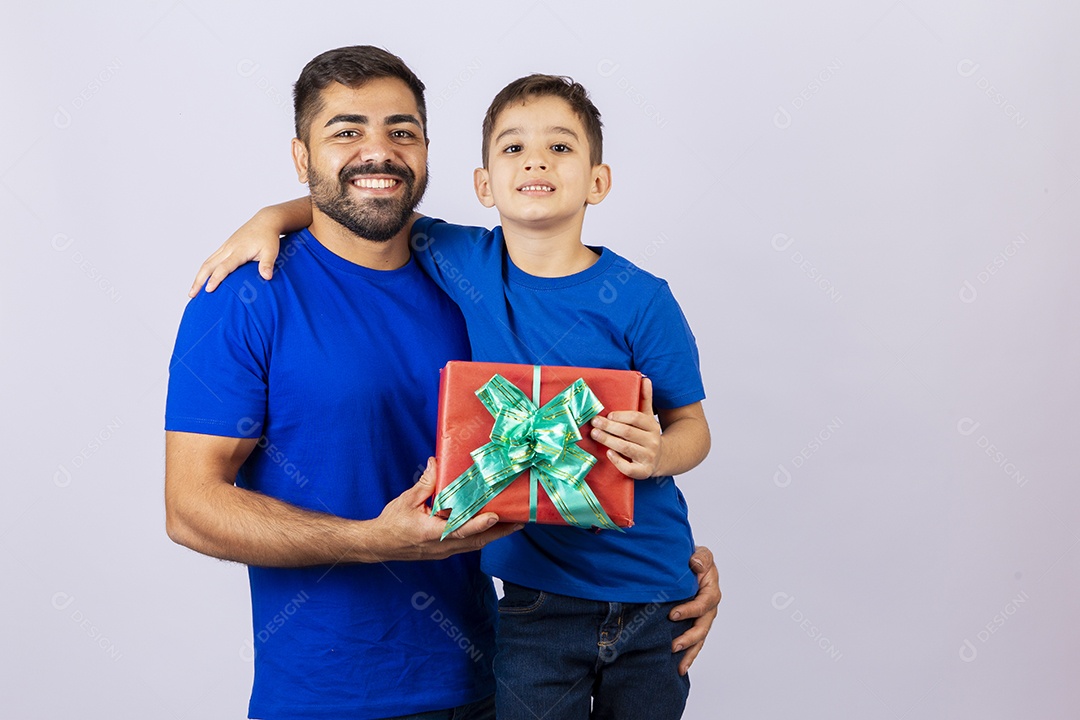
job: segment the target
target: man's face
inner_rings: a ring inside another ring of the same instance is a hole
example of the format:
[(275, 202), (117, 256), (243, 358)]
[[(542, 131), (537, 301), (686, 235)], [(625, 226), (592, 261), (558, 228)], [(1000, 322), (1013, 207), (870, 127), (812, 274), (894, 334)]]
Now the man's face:
[(391, 239), (406, 225), (425, 192), (427, 181), (427, 144), (413, 92), (398, 78), (376, 78), (355, 89), (334, 82), (319, 93), (322, 107), (310, 124), (307, 143), (293, 140), (294, 158), (300, 180), (308, 183), (314, 205), (320, 211), (361, 238), (381, 242)]
[(567, 223), (577, 222), (586, 205), (602, 201), (610, 183), (610, 172), (606, 165), (592, 165), (584, 124), (566, 101), (558, 97), (540, 96), (507, 107), (497, 116), (489, 149), (488, 166), (477, 170), (475, 176), (477, 194), (483, 204), (497, 207), (504, 225), (512, 224), (537, 228), (555, 228)]

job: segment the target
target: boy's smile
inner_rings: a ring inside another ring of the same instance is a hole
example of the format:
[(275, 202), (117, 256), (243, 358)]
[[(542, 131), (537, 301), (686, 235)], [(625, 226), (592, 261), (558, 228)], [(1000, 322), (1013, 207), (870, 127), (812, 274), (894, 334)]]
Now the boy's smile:
[(583, 123), (565, 100), (550, 96), (537, 96), (507, 107), (499, 116), (494, 127), (486, 168), (476, 169), (474, 178), (478, 197), (486, 207), (497, 207), (505, 231), (559, 233), (577, 227), (579, 233), (586, 205), (601, 202), (610, 185), (610, 171), (606, 165), (592, 165), (587, 137)]

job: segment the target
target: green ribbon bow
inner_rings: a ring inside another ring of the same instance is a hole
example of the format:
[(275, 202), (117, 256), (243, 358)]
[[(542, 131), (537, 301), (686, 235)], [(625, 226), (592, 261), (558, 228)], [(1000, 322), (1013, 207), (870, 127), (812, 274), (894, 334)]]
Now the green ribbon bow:
[(603, 406), (584, 380), (580, 378), (539, 409), (540, 366), (534, 366), (532, 401), (517, 387), (497, 373), (475, 393), (494, 418), (490, 442), (472, 451), (473, 465), (435, 496), (432, 513), (451, 507), (451, 512), (442, 535), (442, 539), (468, 521), (524, 471), (530, 469), (530, 522), (536, 519), (538, 480), (567, 524), (584, 528), (597, 527), (622, 531), (608, 516), (584, 479), (596, 462), (594, 457), (576, 446), (582, 437), (578, 429), (603, 410)]

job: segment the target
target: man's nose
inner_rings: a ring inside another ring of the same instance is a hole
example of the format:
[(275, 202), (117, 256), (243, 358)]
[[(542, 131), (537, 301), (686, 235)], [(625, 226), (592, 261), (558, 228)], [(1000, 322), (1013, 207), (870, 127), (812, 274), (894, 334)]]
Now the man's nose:
[(360, 149), (360, 159), (366, 163), (379, 163), (384, 162), (394, 157), (393, 145), (387, 137), (369, 136)]

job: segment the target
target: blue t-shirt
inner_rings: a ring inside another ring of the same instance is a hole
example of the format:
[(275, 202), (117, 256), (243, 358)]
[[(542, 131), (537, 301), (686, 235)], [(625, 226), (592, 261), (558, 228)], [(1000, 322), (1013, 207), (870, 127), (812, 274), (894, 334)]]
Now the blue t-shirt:
[[(599, 259), (586, 270), (567, 277), (547, 278), (532, 276), (515, 267), (505, 249), (501, 228), (491, 230), (453, 225), (425, 217), (414, 224), (411, 241), (415, 257), (428, 273), (458, 304), (465, 317), (474, 361), (484, 361), (637, 370), (652, 379), (655, 408), (672, 410), (704, 399), (696, 342), (667, 284), (607, 249), (598, 247)], [(524, 586), (593, 600), (636, 603), (683, 599), (697, 591), (696, 578), (687, 565), (694, 548), (684, 497), (670, 476), (635, 481), (635, 525), (624, 532), (604, 531), (599, 533), (572, 527), (529, 524), (521, 531), (482, 549), (482, 568), (490, 574)]]
[[(260, 439), (239, 473), (236, 484), (305, 508), (354, 519), (374, 519), (388, 502), (412, 485), (435, 445), (439, 372), (448, 360), (470, 358), (461, 313), (412, 260), (398, 270), (377, 271), (354, 264), (332, 253), (305, 230), (285, 238), (273, 282), (263, 282), (252, 263), (231, 274), (216, 293), (200, 293), (184, 311), (170, 370), (166, 430)], [(249, 713), (258, 718), (378, 718), (451, 707), (479, 699), (493, 693), (494, 593), (489, 577), (480, 571), (478, 552), (438, 561), (347, 564), (301, 568), (250, 567), (256, 673)]]

